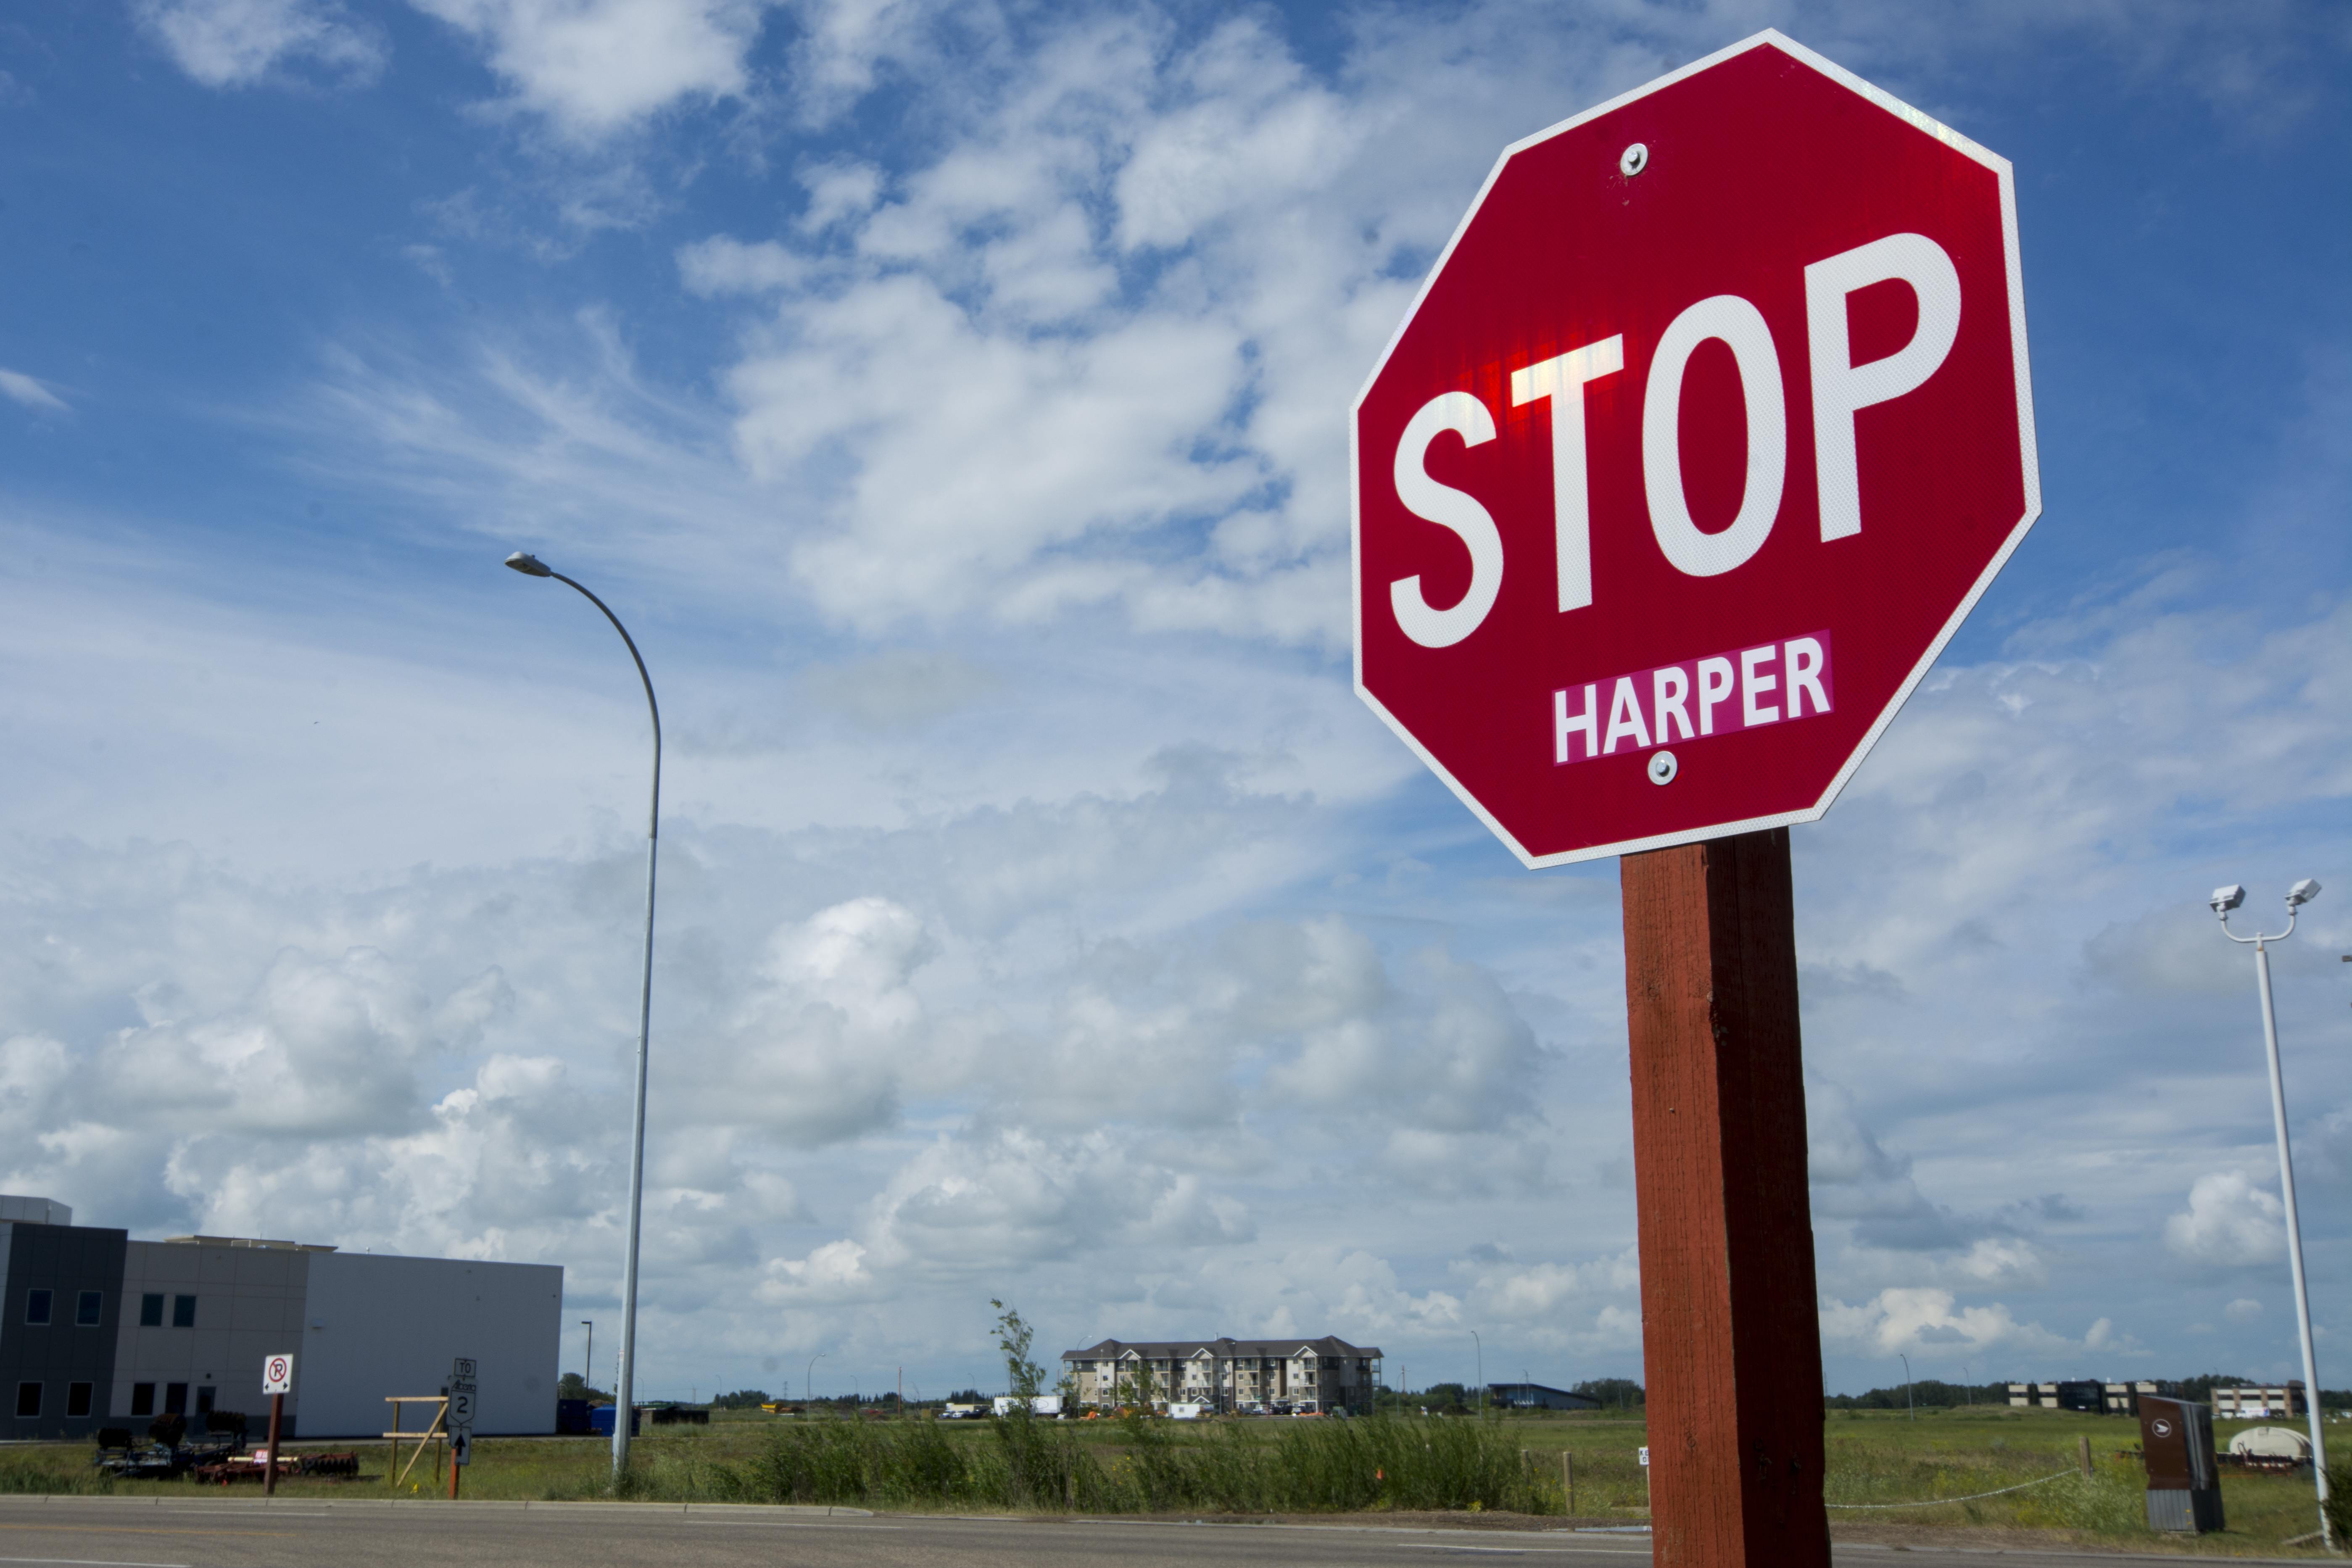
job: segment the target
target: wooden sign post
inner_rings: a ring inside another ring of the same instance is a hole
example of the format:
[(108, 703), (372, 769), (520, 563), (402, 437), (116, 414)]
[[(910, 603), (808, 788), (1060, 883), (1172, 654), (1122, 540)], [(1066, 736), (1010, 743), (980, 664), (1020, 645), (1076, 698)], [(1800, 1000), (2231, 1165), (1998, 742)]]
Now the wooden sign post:
[(1621, 858), (1655, 1563), (1662, 1567), (1826, 1568), (1830, 1557), (1823, 1505), (1821, 1354), (1811, 1230), (1788, 829), (1781, 827), (1627, 856)]
[(294, 1358), (289, 1352), (266, 1356), (263, 1373), (263, 1390), (271, 1400), (264, 1488), (264, 1497), (274, 1496), (279, 1466), (284, 1396), (290, 1390)]

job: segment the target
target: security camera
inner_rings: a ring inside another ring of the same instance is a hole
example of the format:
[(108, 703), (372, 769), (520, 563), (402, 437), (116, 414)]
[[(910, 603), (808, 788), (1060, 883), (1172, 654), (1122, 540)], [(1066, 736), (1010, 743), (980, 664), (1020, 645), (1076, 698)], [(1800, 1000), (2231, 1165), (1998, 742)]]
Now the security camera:
[(2314, 900), (2322, 889), (2316, 879), (2306, 878), (2294, 884), (2286, 894), (2286, 901), (2291, 908), (2298, 907)]
[(2215, 889), (2208, 903), (2217, 914), (2225, 914), (2242, 905), (2245, 893), (2242, 885), (2230, 885)]

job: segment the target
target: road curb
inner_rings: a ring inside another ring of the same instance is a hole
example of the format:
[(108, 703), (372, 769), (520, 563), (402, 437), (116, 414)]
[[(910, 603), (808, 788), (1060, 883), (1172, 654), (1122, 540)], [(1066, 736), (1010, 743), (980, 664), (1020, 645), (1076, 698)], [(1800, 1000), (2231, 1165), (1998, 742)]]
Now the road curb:
[(452, 1500), (423, 1497), (382, 1499), (293, 1497), (213, 1498), (163, 1494), (134, 1497), (57, 1493), (0, 1496), (0, 1507), (15, 1504), (62, 1504), (130, 1508), (152, 1507), (194, 1508), (236, 1511), (282, 1510), (455, 1510), (494, 1511), (629, 1511), (732, 1518), (801, 1517), (871, 1518), (874, 1510), (842, 1506), (617, 1501), (570, 1501), (518, 1500)]

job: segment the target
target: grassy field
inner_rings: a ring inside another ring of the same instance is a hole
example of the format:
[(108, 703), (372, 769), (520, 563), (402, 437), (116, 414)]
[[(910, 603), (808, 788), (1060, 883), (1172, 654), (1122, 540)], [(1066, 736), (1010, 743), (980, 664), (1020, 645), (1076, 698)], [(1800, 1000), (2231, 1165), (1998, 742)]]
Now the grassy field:
[[(1593, 1413), (1487, 1419), (1035, 1423), (1025, 1433), (988, 1423), (856, 1422), (720, 1412), (709, 1428), (650, 1429), (638, 1440), (629, 1496), (651, 1500), (835, 1502), (884, 1509), (998, 1509), (1206, 1514), (1449, 1510), (1536, 1515), (1549, 1523), (1638, 1524), (1648, 1517), (1644, 1477), (1635, 1456), (1648, 1435), (1639, 1414)], [(1844, 1536), (1895, 1541), (1969, 1534), (2211, 1554), (2316, 1554), (2316, 1545), (2286, 1545), (2316, 1527), (2310, 1479), (2224, 1473), (2227, 1531), (2198, 1540), (2153, 1536), (2146, 1530), (2137, 1424), (2115, 1418), (1988, 1407), (1928, 1413), (1832, 1412), (1827, 1419), (1827, 1495), (1833, 1531)], [(608, 1498), (606, 1445), (587, 1439), (483, 1439), (462, 1483), (467, 1498), (551, 1500)], [(87, 1446), (58, 1444), (0, 1450), (0, 1492), (106, 1490), (121, 1495), (191, 1491), (189, 1482), (107, 1482), (89, 1468)], [(281, 1481), (281, 1495), (395, 1496), (383, 1445), (362, 1445), (360, 1479)], [(395, 1493), (426, 1499), (446, 1492), (429, 1453)], [(2093, 1445), (2093, 1475), (2081, 1474), (2079, 1440)], [(2220, 1424), (2219, 1444), (2240, 1427)]]

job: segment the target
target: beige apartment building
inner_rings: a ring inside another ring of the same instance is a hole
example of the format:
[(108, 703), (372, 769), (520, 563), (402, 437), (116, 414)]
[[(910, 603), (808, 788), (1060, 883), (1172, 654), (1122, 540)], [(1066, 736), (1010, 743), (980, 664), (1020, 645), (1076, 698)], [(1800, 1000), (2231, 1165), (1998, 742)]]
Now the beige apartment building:
[(1382, 1351), (1325, 1336), (1314, 1339), (1156, 1342), (1104, 1341), (1093, 1347), (1062, 1352), (1066, 1385), (1074, 1389), (1077, 1405), (1103, 1409), (1131, 1402), (1139, 1395), (1153, 1405), (1194, 1405), (1220, 1413), (1370, 1411), (1381, 1374)]

